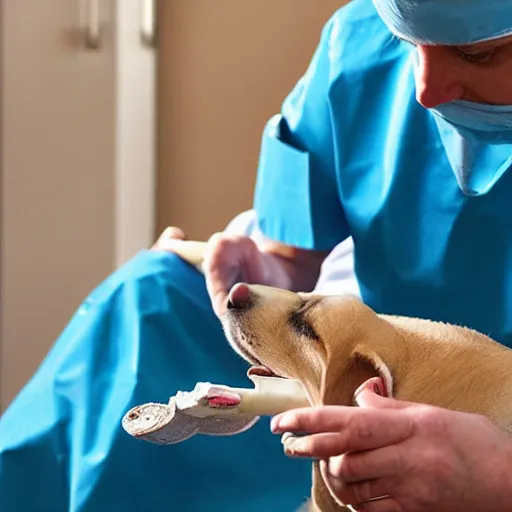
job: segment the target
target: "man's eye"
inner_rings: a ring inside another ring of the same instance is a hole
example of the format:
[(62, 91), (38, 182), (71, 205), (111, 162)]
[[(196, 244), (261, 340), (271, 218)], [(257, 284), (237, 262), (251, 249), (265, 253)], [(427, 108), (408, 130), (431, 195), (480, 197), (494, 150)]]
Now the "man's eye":
[(491, 49), (484, 52), (475, 53), (471, 53), (465, 52), (459, 49), (458, 48), (458, 53), (461, 58), (465, 61), (475, 63), (486, 63), (490, 61), (495, 53), (495, 49)]

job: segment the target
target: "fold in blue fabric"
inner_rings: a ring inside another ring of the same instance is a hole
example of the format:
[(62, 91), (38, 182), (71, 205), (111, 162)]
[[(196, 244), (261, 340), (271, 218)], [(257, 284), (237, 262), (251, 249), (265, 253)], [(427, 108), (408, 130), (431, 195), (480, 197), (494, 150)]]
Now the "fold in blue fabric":
[(121, 417), (132, 406), (149, 401), (164, 402), (177, 391), (192, 389), (198, 380), (252, 387), (245, 375), (247, 366), (228, 345), (219, 322), (212, 312), (202, 275), (175, 255), (144, 250), (103, 282), (81, 305), (34, 376), (17, 397), (0, 420), (0, 508), (2, 512), (110, 512), (120, 510), (124, 512), (215, 511), (231, 512), (292, 511), (299, 507), (309, 493), (311, 474), (309, 462), (289, 460), (283, 454), (279, 438), (271, 434), (267, 419), (263, 419), (252, 429), (240, 435), (229, 437), (196, 436), (180, 444), (160, 446), (131, 438), (121, 427)]

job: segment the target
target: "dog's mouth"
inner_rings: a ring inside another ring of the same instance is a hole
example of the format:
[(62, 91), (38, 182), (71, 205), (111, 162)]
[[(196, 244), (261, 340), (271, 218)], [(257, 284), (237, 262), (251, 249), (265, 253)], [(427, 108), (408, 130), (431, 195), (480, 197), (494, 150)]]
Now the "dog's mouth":
[(252, 366), (248, 369), (247, 374), (249, 376), (254, 375), (266, 377), (282, 378), (286, 378), (284, 377), (276, 374), (271, 370), (267, 367), (260, 365), (256, 365), (258, 366)]
[(251, 365), (247, 372), (247, 376), (256, 376), (280, 378), (287, 378), (277, 374), (262, 362), (255, 353), (254, 346), (257, 342), (251, 336), (247, 329), (243, 318), (230, 314), (224, 317), (222, 321), (225, 334), (232, 348)]

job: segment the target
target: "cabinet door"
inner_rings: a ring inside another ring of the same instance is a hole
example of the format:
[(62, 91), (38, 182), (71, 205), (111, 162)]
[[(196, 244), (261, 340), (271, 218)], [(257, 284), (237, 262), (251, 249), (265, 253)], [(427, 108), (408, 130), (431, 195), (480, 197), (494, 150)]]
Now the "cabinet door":
[(265, 0), (253, 1), (227, 0), (205, 1), (161, 0), (159, 13), (158, 100), (158, 123), (159, 157), (157, 199), (157, 224), (159, 231), (169, 224), (182, 226), (191, 238), (206, 238), (213, 232), (221, 229), (234, 215), (251, 206), (262, 131), (268, 118), (280, 110), (283, 99), (305, 70), (319, 38), (322, 27), (333, 12), (343, 4), (345, 0)]
[[(154, 49), (141, 43), (141, 0), (15, 0), (2, 3), (2, 46), (1, 162), (2, 184), (1, 251), (1, 315), (0, 404), (4, 409), (30, 377), (85, 296), (118, 265), (140, 248), (148, 245), (153, 238), (154, 122)], [(94, 46), (97, 25), (99, 29), (99, 45), (87, 48), (86, 41)]]

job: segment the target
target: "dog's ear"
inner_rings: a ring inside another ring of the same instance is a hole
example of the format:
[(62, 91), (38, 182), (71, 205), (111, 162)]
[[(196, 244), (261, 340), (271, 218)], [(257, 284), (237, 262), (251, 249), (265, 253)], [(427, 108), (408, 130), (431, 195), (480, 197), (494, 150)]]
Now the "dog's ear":
[(375, 378), (379, 379), (374, 387), (381, 395), (391, 397), (393, 393), (393, 378), (391, 372), (386, 364), (376, 352), (362, 345), (357, 345), (347, 359), (345, 354), (342, 361), (333, 355), (327, 363), (323, 373), (321, 392), (321, 400), (324, 405), (354, 405), (354, 395), (359, 386), (370, 379)]

